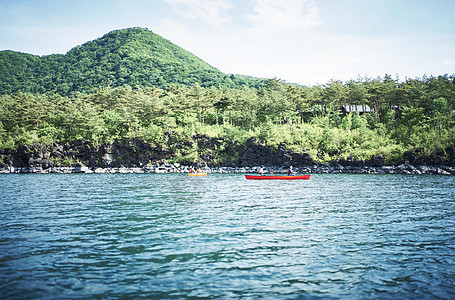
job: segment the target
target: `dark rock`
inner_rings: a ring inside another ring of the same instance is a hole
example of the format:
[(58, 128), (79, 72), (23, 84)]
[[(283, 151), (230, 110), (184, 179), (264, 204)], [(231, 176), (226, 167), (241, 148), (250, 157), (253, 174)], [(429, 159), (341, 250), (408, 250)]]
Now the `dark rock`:
[(168, 139), (165, 144), (157, 146), (135, 139), (124, 141), (116, 141), (109, 144), (95, 145), (88, 140), (78, 140), (64, 145), (55, 143), (47, 145), (34, 144), (21, 146), (14, 150), (0, 150), (0, 169), (2, 173), (11, 170), (19, 172), (60, 172), (66, 166), (82, 172), (91, 171), (86, 168), (101, 168), (112, 169), (116, 168), (122, 172), (129, 168), (139, 167), (152, 172), (159, 166), (161, 171), (174, 172), (179, 170), (180, 164), (170, 164), (166, 161), (174, 157), (177, 150), (180, 156), (191, 154), (194, 150), (193, 145), (197, 145), (200, 159), (196, 161), (180, 161), (187, 166), (195, 165), (215, 167), (222, 166), (236, 169), (245, 167), (274, 166), (285, 169), (292, 165), (296, 168), (318, 173), (376, 173), (427, 174), (455, 174), (455, 152), (452, 146), (443, 151), (426, 156), (420, 148), (406, 152), (403, 161), (392, 166), (385, 166), (385, 156), (374, 156), (370, 159), (365, 161), (356, 160), (351, 157), (333, 161), (328, 165), (312, 160), (308, 153), (298, 153), (290, 151), (285, 143), (279, 144), (276, 148), (261, 144), (256, 138), (250, 138), (242, 144), (234, 142), (228, 143), (222, 139), (214, 138), (199, 134), (194, 136), (192, 140), (183, 139), (177, 134), (167, 132), (164, 137)]

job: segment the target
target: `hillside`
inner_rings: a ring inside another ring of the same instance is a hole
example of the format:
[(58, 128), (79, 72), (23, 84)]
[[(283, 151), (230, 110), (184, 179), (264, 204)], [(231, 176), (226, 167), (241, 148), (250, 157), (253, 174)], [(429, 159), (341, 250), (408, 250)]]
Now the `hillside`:
[[(113, 158), (112, 164), (127, 166), (147, 165), (164, 160), (174, 163), (202, 164), (240, 166), (261, 164), (282, 166), (288, 164), (312, 165), (316, 162), (332, 163), (347, 166), (371, 162), (376, 166), (386, 163), (411, 162), (417, 164), (445, 165), (455, 168), (455, 118), (455, 74), (400, 81), (387, 75), (383, 78), (353, 80), (346, 82), (336, 81), (310, 87), (288, 84), (276, 79), (265, 80), (249, 77), (224, 74), (188, 52), (146, 29), (132, 28), (110, 32), (103, 37), (74, 48), (64, 55), (39, 56), (9, 51), (0, 51), (0, 166), (33, 166), (40, 163), (44, 167), (66, 165), (106, 165), (106, 158)], [(370, 110), (352, 113), (341, 109), (347, 105), (369, 106)], [(46, 150), (24, 151), (36, 143)], [(85, 148), (73, 151), (77, 143), (82, 143)], [(44, 160), (47, 156), (56, 157), (52, 162)], [(118, 149), (127, 149), (120, 155)]]
[(39, 93), (57, 92), (63, 95), (69, 95), (76, 91), (83, 92), (91, 92), (96, 88), (109, 86), (114, 87), (126, 85), (144, 87), (154, 86), (160, 88), (164, 88), (172, 84), (177, 84), (190, 86), (196, 83), (203, 87), (218, 86), (224, 86), (230, 88), (237, 88), (243, 86), (258, 87), (262, 84), (263, 80), (245, 76), (224, 74), (189, 52), (179, 47), (149, 30), (140, 28), (131, 28), (113, 31), (96, 40), (85, 43), (72, 49), (64, 55), (57, 55), (39, 56), (11, 51), (0, 51), (0, 94), (9, 94), (16, 91)]

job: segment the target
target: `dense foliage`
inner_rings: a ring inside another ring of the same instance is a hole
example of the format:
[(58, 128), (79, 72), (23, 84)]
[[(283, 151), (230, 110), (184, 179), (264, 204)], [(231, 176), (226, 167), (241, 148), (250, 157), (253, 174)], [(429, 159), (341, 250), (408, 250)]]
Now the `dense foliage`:
[(142, 88), (151, 87), (165, 88), (171, 84), (190, 85), (197, 83), (204, 87), (216, 86), (234, 88), (243, 86), (258, 87), (262, 85), (263, 80), (246, 76), (236, 75), (226, 75), (197, 57), (147, 29), (137, 28), (113, 31), (98, 39), (74, 48), (64, 55), (57, 55), (39, 56), (9, 51), (0, 51), (0, 94), (8, 94), (18, 91), (34, 93), (57, 93), (61, 95), (70, 96), (76, 92), (92, 93), (98, 87), (116, 87), (125, 85), (138, 86)]
[[(390, 77), (343, 82), (333, 80), (325, 85), (309, 87), (286, 84), (276, 79), (268, 80), (264, 86), (259, 88), (244, 87), (240, 89), (221, 87), (202, 87), (197, 83), (191, 86), (171, 85), (164, 89), (152, 87), (142, 88), (128, 86), (99, 88), (91, 93), (76, 93), (71, 96), (18, 92), (0, 96), (0, 148), (14, 148), (21, 144), (61, 142), (88, 139), (99, 144), (136, 138), (151, 143), (168, 147), (165, 136), (171, 132), (181, 141), (191, 141), (191, 137), (197, 133), (220, 138), (224, 141), (236, 141), (241, 143), (252, 137), (261, 143), (274, 147), (285, 145), (290, 150), (309, 153), (313, 158), (325, 161), (336, 159), (368, 159), (375, 155), (381, 155), (392, 161), (400, 158), (406, 150), (418, 148), (427, 153), (443, 150), (454, 145), (455, 137), (454, 115), (455, 103), (455, 76), (427, 77), (400, 82)], [(374, 112), (363, 114), (355, 113), (341, 114), (341, 105), (353, 104), (372, 107)], [(192, 157), (177, 157), (173, 159), (196, 160), (198, 155), (196, 144)]]
[[(387, 75), (383, 78), (361, 78), (347, 82), (335, 81), (311, 87), (287, 84), (276, 79), (266, 80), (243, 76), (223, 74), (195, 56), (146, 29), (132, 28), (110, 32), (101, 38), (76, 47), (64, 55), (38, 56), (10, 51), (0, 51), (0, 144), (0, 149), (14, 149), (20, 145), (36, 143), (48, 144), (53, 142), (64, 143), (86, 138), (96, 144), (136, 139), (167, 148), (170, 134), (181, 143), (194, 143), (194, 152), (188, 157), (179, 157), (178, 152), (174, 160), (198, 160), (198, 149), (192, 138), (197, 133), (220, 139), (219, 149), (225, 147), (224, 143), (234, 141), (241, 143), (250, 138), (272, 147), (283, 146), (292, 151), (309, 153), (312, 158), (325, 161), (351, 158), (363, 160), (378, 154), (390, 161), (399, 159), (406, 150), (419, 149), (420, 153), (431, 153), (453, 147), (455, 142), (454, 116), (455, 104), (455, 77), (447, 75), (400, 81)], [(371, 113), (341, 113), (342, 105), (356, 105), (363, 108), (370, 107)]]

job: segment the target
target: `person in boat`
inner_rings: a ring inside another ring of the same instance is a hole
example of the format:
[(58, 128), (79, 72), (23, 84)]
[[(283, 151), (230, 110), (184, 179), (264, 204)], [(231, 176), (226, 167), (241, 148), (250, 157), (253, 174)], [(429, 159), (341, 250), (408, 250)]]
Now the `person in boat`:
[(287, 175), (290, 176), (294, 176), (295, 174), (293, 170), (293, 166), (291, 165), (287, 171)]
[(201, 173), (201, 171), (199, 167), (196, 172), (197, 173)]
[(264, 166), (262, 164), (258, 172), (258, 174), (261, 176), (265, 176)]
[(195, 173), (195, 170), (192, 166), (190, 169), (190, 173)]

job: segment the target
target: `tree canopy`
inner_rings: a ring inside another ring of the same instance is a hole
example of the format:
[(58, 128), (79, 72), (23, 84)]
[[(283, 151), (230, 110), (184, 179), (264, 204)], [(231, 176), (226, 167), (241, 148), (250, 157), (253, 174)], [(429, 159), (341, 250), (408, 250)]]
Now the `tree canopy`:
[[(368, 159), (379, 154), (391, 160), (400, 158), (405, 151), (418, 148), (427, 154), (455, 146), (455, 125), (453, 112), (455, 108), (454, 76), (445, 76), (411, 79), (401, 83), (388, 77), (345, 82), (331, 82), (322, 86), (307, 87), (287, 84), (275, 79), (268, 80), (262, 88), (245, 87), (241, 89), (231, 88), (203, 87), (198, 84), (192, 86), (170, 85), (164, 89), (153, 87), (133, 87), (126, 85), (119, 87), (100, 87), (89, 93), (76, 93), (71, 96), (48, 94), (16, 92), (0, 97), (0, 148), (14, 148), (23, 144), (57, 142), (62, 143), (86, 138), (98, 144), (122, 140), (138, 139), (158, 145), (166, 145), (166, 133), (172, 133), (184, 142), (189, 142), (194, 134), (203, 134), (229, 142), (234, 141), (242, 143), (251, 138), (273, 147), (285, 144), (288, 149), (298, 152), (308, 152), (315, 159), (326, 161), (337, 159)], [(358, 104), (375, 108), (369, 113), (354, 112), (343, 115), (340, 109), (341, 105)]]

